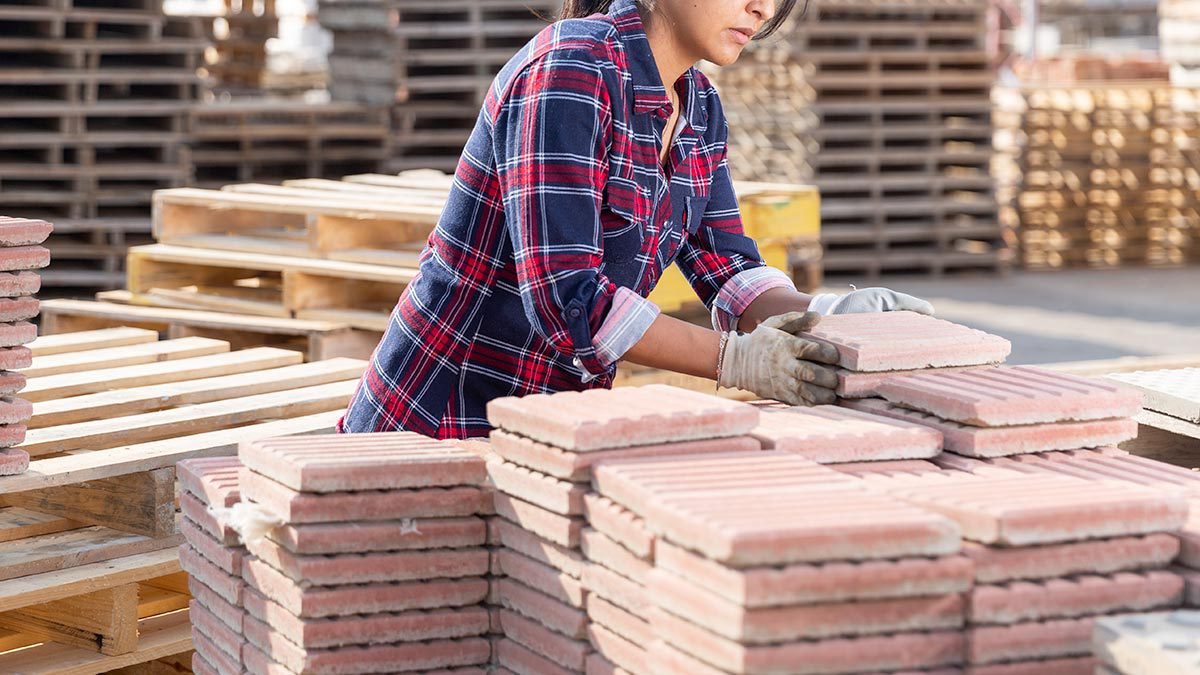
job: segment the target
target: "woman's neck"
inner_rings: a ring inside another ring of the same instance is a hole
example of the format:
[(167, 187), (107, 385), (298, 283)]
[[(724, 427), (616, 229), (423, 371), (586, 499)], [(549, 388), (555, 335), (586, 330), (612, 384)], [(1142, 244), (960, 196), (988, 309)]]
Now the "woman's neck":
[(664, 87), (672, 92), (675, 82), (699, 59), (691, 57), (679, 42), (675, 34), (660, 15), (647, 13), (640, 9), (643, 23), (650, 47)]

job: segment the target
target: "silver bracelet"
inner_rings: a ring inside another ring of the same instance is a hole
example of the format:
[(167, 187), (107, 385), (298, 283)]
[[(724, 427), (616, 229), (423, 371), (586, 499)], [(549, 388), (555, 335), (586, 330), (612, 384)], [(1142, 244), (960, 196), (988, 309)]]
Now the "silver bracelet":
[(719, 345), (719, 349), (718, 360), (716, 368), (716, 378), (717, 384), (716, 389), (719, 390), (720, 384), (719, 384), (723, 370), (723, 366), (726, 346), (731, 334), (730, 332), (722, 332)]

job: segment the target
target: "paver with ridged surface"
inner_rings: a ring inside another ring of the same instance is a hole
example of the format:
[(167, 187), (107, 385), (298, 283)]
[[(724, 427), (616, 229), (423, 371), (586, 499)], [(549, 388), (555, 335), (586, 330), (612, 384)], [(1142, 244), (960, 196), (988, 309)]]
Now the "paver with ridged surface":
[(1174, 491), (1184, 491), (1191, 498), (1200, 497), (1200, 474), (1187, 469), (1144, 457), (1140, 457), (1119, 449), (1106, 447), (1093, 449), (1017, 455), (1012, 457), (980, 459), (944, 454), (935, 459), (938, 464), (960, 471), (982, 474), (1000, 471), (1038, 475), (1065, 475), (1087, 480), (1116, 480)]
[(874, 372), (861, 372), (853, 371), (842, 368), (837, 368), (838, 384), (835, 392), (840, 399), (858, 399), (874, 397), (878, 396), (877, 387), (884, 382), (892, 378), (941, 372), (969, 370), (994, 367), (994, 364), (987, 365), (951, 367), (947, 368), (929, 368)]
[(804, 333), (804, 337), (835, 346), (839, 354), (838, 366), (853, 371), (875, 372), (993, 364), (1003, 362), (1012, 350), (1008, 340), (974, 329), (932, 317), (909, 312), (886, 312), (881, 313), (836, 315), (824, 317), (812, 331)]
[(971, 542), (964, 543), (963, 554), (973, 562), (976, 582), (983, 584), (1020, 580), (1049, 579), (1079, 574), (1106, 574), (1118, 572), (1163, 568), (1174, 560), (1180, 550), (1180, 543), (1176, 534), (1152, 534), (1141, 536), (1125, 537), (1012, 548), (987, 546)]
[(1006, 624), (1050, 619), (1079, 617), (1120, 612), (1136, 612), (1176, 606), (1182, 601), (1184, 584), (1180, 576), (1168, 571), (1149, 571), (1145, 572), (1123, 572), (1108, 576), (1088, 575), (1038, 581), (1018, 581), (976, 587), (969, 593), (968, 618), (973, 624)]
[(835, 406), (791, 407), (778, 404), (760, 405), (761, 418), (758, 425), (750, 434), (762, 442), (764, 448), (792, 452), (822, 464), (879, 460), (917, 459), (932, 457), (940, 453), (942, 448), (941, 433), (929, 427)]

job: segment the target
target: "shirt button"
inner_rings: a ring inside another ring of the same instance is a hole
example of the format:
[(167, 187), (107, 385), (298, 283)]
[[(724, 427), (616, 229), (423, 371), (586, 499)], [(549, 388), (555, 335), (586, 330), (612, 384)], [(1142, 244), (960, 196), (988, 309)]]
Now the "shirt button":
[(583, 312), (578, 308), (573, 308), (568, 311), (568, 316), (573, 319), (581, 318)]

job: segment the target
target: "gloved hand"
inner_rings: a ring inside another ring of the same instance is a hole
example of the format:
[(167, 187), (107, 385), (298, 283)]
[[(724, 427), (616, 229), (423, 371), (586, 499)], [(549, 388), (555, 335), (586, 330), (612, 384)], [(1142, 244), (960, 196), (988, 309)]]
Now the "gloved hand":
[(819, 322), (820, 316), (813, 312), (790, 312), (766, 319), (749, 334), (730, 333), (724, 347), (718, 381), (721, 386), (743, 389), (765, 398), (775, 399), (793, 405), (833, 404), (836, 399), (835, 389), (839, 381), (835, 370), (827, 365), (838, 362), (838, 353), (834, 346), (799, 337), (799, 333), (809, 330)]
[(824, 316), (836, 314), (867, 313), (895, 311), (911, 311), (926, 315), (934, 315), (934, 307), (924, 300), (885, 288), (865, 288), (842, 295), (828, 293), (815, 295), (809, 304), (809, 311), (818, 313)]

